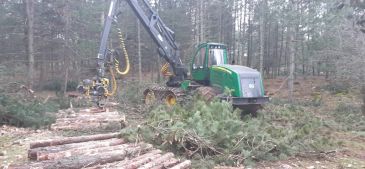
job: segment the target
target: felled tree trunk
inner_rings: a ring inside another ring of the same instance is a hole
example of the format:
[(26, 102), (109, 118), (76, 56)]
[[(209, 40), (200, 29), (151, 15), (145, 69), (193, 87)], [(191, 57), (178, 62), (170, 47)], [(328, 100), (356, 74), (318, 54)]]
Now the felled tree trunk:
[(107, 163), (111, 163), (124, 160), (127, 157), (133, 157), (140, 153), (152, 150), (152, 145), (148, 144), (140, 144), (137, 146), (131, 146), (121, 145), (105, 148), (101, 151), (95, 151), (89, 149), (90, 153), (83, 155), (76, 156), (72, 156), (67, 158), (63, 158), (59, 160), (50, 160), (34, 163), (28, 165), (22, 166), (14, 166), (10, 168), (17, 169), (43, 168), (52, 169), (77, 169), (95, 166), (98, 165), (102, 165)]
[(169, 169), (186, 169), (190, 168), (191, 164), (191, 162), (192, 161), (189, 160), (185, 161)]
[(159, 165), (165, 161), (167, 161), (174, 157), (174, 154), (170, 153), (168, 153), (164, 155), (140, 167), (138, 168), (141, 169), (149, 169), (151, 168)]
[(52, 164), (48, 164), (43, 168), (56, 168), (71, 169), (75, 169), (84, 168), (90, 166), (100, 165), (108, 163), (112, 163), (112, 162), (124, 160), (127, 156), (133, 156), (137, 153), (141, 151), (146, 151), (152, 148), (152, 145), (148, 145), (139, 147), (132, 148), (128, 148), (124, 150), (108, 151), (110, 152), (89, 156), (82, 156), (76, 157), (80, 159), (76, 160), (75, 159), (75, 157), (52, 162)]
[(61, 145), (66, 144), (83, 142), (99, 140), (104, 140), (113, 138), (117, 138), (119, 135), (119, 133), (112, 133), (110, 134), (103, 134), (86, 136), (74, 137), (59, 139), (49, 140), (45, 141), (35, 142), (30, 144), (30, 148), (32, 149), (40, 147), (45, 147), (50, 146)]
[(115, 146), (120, 145), (124, 143), (124, 139), (110, 139), (112, 140), (100, 141), (93, 141), (80, 143), (76, 143), (64, 145), (55, 146), (47, 147), (43, 147), (32, 149), (28, 151), (28, 158), (32, 160), (38, 160), (36, 161), (45, 160), (53, 160), (71, 156), (75, 156), (90, 153), (91, 150), (98, 149), (100, 149), (96, 151), (101, 151), (100, 147), (101, 148), (106, 148)]

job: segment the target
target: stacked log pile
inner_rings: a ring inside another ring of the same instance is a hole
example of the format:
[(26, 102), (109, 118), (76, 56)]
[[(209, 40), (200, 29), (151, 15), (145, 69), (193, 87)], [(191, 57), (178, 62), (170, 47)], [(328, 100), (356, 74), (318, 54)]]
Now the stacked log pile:
[(10, 168), (17, 169), (24, 169), (37, 168), (41, 169), (48, 168), (76, 169), (80, 168), (99, 169), (103, 168), (142, 169), (163, 169), (167, 168), (176, 169), (185, 169), (191, 167), (191, 163), (189, 160), (183, 161), (174, 158), (174, 154), (170, 153), (164, 153), (160, 150), (154, 149), (152, 145), (144, 143), (133, 144), (127, 143), (122, 139), (118, 138), (118, 133), (112, 133), (110, 134), (104, 134), (85, 136), (40, 141), (30, 144), (30, 149), (28, 152), (28, 156), (31, 161), (28, 164), (20, 166), (10, 166)]
[(74, 130), (76, 131), (92, 129), (98, 128), (99, 129), (107, 128), (112, 126), (114, 128), (119, 129), (123, 126), (121, 126), (125, 121), (125, 117), (121, 115), (117, 112), (110, 112), (105, 110), (97, 109), (83, 109), (76, 113), (75, 111), (71, 110), (65, 111), (61, 111), (58, 113), (56, 123), (54, 123), (51, 127), (52, 130)]

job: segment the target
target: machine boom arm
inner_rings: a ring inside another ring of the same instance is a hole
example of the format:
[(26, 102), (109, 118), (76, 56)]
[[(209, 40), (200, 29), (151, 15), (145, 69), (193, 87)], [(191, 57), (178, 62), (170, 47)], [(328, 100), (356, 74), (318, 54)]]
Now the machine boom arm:
[(98, 60), (98, 78), (103, 78), (105, 75), (105, 67), (107, 51), (107, 44), (108, 38), (113, 20), (117, 19), (118, 14), (122, 11), (120, 11), (122, 1), (126, 1), (132, 9), (145, 28), (152, 38), (157, 45), (160, 56), (164, 58), (170, 65), (173, 70), (174, 76), (171, 76), (167, 84), (169, 86), (178, 86), (186, 77), (187, 70), (185, 68), (180, 58), (179, 54), (179, 50), (175, 42), (174, 32), (166, 26), (155, 11), (154, 11), (146, 0), (111, 0), (110, 6), (107, 17), (105, 21), (104, 28), (102, 34), (100, 46), (97, 58)]

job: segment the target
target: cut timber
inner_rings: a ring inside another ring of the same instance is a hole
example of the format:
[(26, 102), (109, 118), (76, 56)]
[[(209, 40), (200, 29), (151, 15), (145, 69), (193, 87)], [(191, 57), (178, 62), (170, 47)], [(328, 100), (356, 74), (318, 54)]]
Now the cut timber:
[(152, 149), (152, 145), (148, 144), (140, 144), (137, 146), (130, 146), (124, 144), (113, 148), (116, 149), (110, 149), (105, 152), (96, 152), (89, 154), (85, 155), (73, 156), (65, 158), (58, 160), (49, 160), (30, 164), (22, 166), (13, 166), (10, 168), (17, 169), (29, 169), (33, 168), (54, 169), (77, 169), (89, 167), (98, 165), (102, 165), (107, 163), (111, 163), (124, 160), (127, 157), (132, 157), (136, 156), (140, 153), (149, 151)]
[(190, 168), (191, 164), (191, 161), (189, 160), (187, 160), (169, 169), (186, 169)]
[(140, 159), (130, 163), (129, 164), (120, 166), (120, 165), (115, 166), (116, 168), (133, 169), (137, 168), (142, 165), (147, 163), (153, 161), (153, 160), (158, 158), (161, 157), (161, 154), (151, 154), (153, 155), (142, 156), (144, 157)]
[(28, 150), (28, 158), (32, 160), (37, 160), (39, 155), (45, 154), (56, 153), (73, 149), (78, 149), (82, 148), (86, 149), (91, 148), (96, 148), (106, 146), (110, 146), (119, 145), (123, 143), (124, 141), (123, 139), (119, 139), (113, 138), (114, 139), (104, 140), (100, 141), (100, 140), (95, 141), (91, 141), (78, 143), (74, 143), (62, 145), (53, 146), (45, 147), (40, 147)]
[(147, 153), (134, 158), (133, 157), (129, 158), (126, 158), (125, 160), (107, 164), (103, 166), (98, 166), (86, 168), (89, 169), (98, 169), (107, 168), (111, 169), (113, 168), (117, 169), (121, 168), (126, 169), (130, 167), (131, 168), (136, 168), (143, 164), (136, 164), (139, 163), (144, 159), (154, 156), (159, 155), (157, 156), (162, 156), (159, 154), (163, 152), (160, 150), (153, 150), (149, 152), (147, 152)]
[(75, 156), (84, 154), (91, 153), (91, 151), (100, 151), (102, 150), (97, 148), (103, 148), (107, 149), (108, 147), (120, 145), (124, 143), (124, 139), (110, 139), (112, 140), (100, 141), (94, 141), (78, 143), (69, 144), (65, 145), (53, 146), (44, 148), (44, 147), (29, 150), (28, 155), (29, 159), (41, 161), (39, 160), (54, 160), (62, 158), (71, 156)]
[(111, 151), (106, 153), (97, 154), (89, 156), (82, 156), (66, 158), (61, 160), (55, 161), (51, 164), (45, 166), (44, 168), (52, 168), (73, 169), (77, 169), (100, 164), (112, 163), (112, 162), (124, 160), (127, 156), (135, 156), (138, 152), (143, 151), (147, 151), (151, 149), (153, 145), (147, 145), (143, 146), (134, 148), (128, 148), (124, 150)]
[(43, 154), (39, 155), (38, 158), (42, 160), (55, 160), (67, 157), (85, 155), (96, 154), (100, 154), (104, 152), (110, 152), (127, 149), (128, 145), (118, 145), (116, 146), (102, 147), (90, 149), (72, 149), (70, 150), (57, 153)]
[(174, 157), (174, 154), (170, 153), (166, 153), (168, 154), (165, 154), (162, 156), (138, 168), (141, 169), (149, 169), (154, 167), (160, 164), (165, 161), (167, 161)]
[(103, 134), (86, 136), (74, 137), (67, 138), (61, 139), (49, 140), (32, 143), (30, 144), (30, 148), (32, 149), (40, 147), (44, 147), (57, 145), (61, 145), (66, 144), (83, 142), (99, 140), (104, 140), (113, 138), (117, 138), (119, 135), (119, 133), (112, 133), (110, 134)]
[(126, 119), (125, 115), (121, 115), (119, 112), (115, 111), (110, 112), (108, 111), (104, 112), (100, 112), (94, 113), (92, 109), (83, 109), (76, 113), (74, 110), (70, 109), (71, 110), (60, 110), (60, 113), (57, 114), (57, 118), (56, 123), (51, 125), (51, 130), (75, 130), (79, 131), (95, 129), (119, 130), (125, 127)]
[(172, 153), (163, 154), (161, 150), (152, 149), (152, 145), (144, 143), (124, 143), (123, 139), (115, 138), (100, 140), (82, 142), (35, 148), (29, 150), (30, 159), (37, 159), (41, 161), (29, 161), (29, 163), (19, 166), (9, 166), (13, 169), (34, 169), (63, 168), (68, 169), (81, 168), (96, 169), (113, 168), (117, 169), (121, 168), (126, 169), (135, 169), (139, 168), (150, 169), (165, 169), (170, 168), (176, 165), (180, 168), (185, 168), (190, 167), (190, 162), (186, 162), (180, 163), (180, 160), (174, 158)]
[(169, 160), (164, 162), (163, 163), (156, 166), (152, 168), (149, 169), (164, 169), (170, 167), (171, 167), (180, 161), (178, 160), (173, 158)]
[(117, 129), (121, 129), (122, 127), (122, 122), (120, 121), (117, 122), (115, 121), (111, 122), (88, 122), (90, 123), (84, 122), (76, 122), (65, 124), (61, 124), (53, 125), (51, 126), (51, 130), (72, 130), (74, 131), (92, 129), (104, 129), (110, 127)]
[(75, 122), (84, 122), (82, 123), (89, 122), (98, 122), (102, 123), (109, 122), (119, 122), (123, 119), (119, 116), (105, 117), (99, 117), (90, 116), (85, 118), (86, 117), (79, 118), (81, 117), (73, 118), (61, 118), (57, 119), (57, 123), (63, 124), (61, 123), (67, 124)]

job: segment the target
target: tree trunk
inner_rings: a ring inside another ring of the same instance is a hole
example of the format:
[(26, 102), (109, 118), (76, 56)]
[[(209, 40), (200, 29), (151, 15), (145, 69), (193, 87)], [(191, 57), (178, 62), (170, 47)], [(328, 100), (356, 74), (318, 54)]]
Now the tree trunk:
[(231, 35), (232, 39), (231, 52), (233, 53), (231, 62), (233, 63), (237, 63), (237, 58), (236, 53), (237, 55), (236, 46), (236, 25), (237, 13), (236, 0), (233, 0), (232, 3), (233, 16), (232, 17), (232, 26)]
[[(173, 158), (174, 156), (174, 154), (172, 153), (167, 153), (157, 158), (150, 162), (145, 164), (138, 168), (141, 169), (148, 169), (158, 165), (165, 161), (167, 161)], [(125, 168), (129, 168), (129, 167), (125, 167)], [(132, 167), (130, 167), (130, 168), (134, 168)]]
[(138, 43), (137, 41), (138, 49), (138, 71), (139, 83), (143, 82), (142, 81), (142, 63), (141, 48), (141, 34), (140, 25), (140, 21), (137, 20), (137, 39)]
[(162, 152), (161, 150), (152, 150), (151, 152), (147, 153), (137, 157), (137, 158), (132, 159), (113, 166), (114, 167), (116, 167), (126, 169), (131, 169), (138, 168), (140, 166), (153, 160), (160, 157)]
[[(247, 38), (248, 36), (247, 52), (247, 66), (250, 67), (251, 67), (252, 55), (252, 28), (251, 21), (252, 23), (251, 18), (251, 14), (249, 14), (248, 17), (248, 34)], [(251, 7), (249, 7), (249, 13), (251, 13)]]
[[(247, 0), (245, 0), (244, 9), (243, 19), (242, 24), (243, 24), (242, 28), (243, 26), (242, 33), (242, 48), (241, 61), (240, 65), (244, 65), (243, 61), (245, 54), (245, 46), (247, 45), (248, 39), (246, 37), (246, 26), (247, 10), (247, 6), (248, 8), (247, 2), (248, 4)], [(248, 55), (249, 54), (245, 55), (248, 56)]]
[(285, 31), (284, 27), (282, 27), (281, 36), (280, 51), (278, 64), (277, 75), (280, 76), (281, 66), (281, 62), (283, 53), (284, 39), (284, 29)]
[(28, 87), (31, 88), (33, 87), (34, 83), (34, 61), (35, 63), (34, 54), (34, 31), (33, 27), (34, 23), (34, 4), (33, 0), (25, 0), (26, 10), (26, 21), (27, 19), (26, 26), (26, 31), (27, 41), (27, 45), (26, 49), (28, 58)]
[(273, 59), (274, 57), (273, 63), (274, 61), (274, 66), (272, 70), (272, 76), (274, 77), (276, 72), (275, 72), (278, 68), (280, 64), (280, 59), (278, 55), (278, 51), (279, 45), (278, 46), (279, 40), (279, 24), (280, 23), (276, 22), (275, 30), (275, 34), (274, 37), (275, 35), (274, 43), (275, 41), (274, 48), (274, 55)]
[(265, 32), (267, 32), (267, 36), (265, 36), (265, 40), (266, 44), (265, 47), (266, 51), (265, 49), (266, 63), (264, 59), (264, 71), (266, 68), (266, 71), (267, 77), (271, 77), (270, 71), (274, 63), (273, 62), (273, 55), (271, 53), (271, 48), (272, 40), (271, 42), (272, 31), (271, 29), (272, 25), (270, 21), (267, 25), (265, 22)]
[(69, 70), (71, 62), (71, 58), (68, 51), (69, 46), (68, 41), (69, 43), (69, 33), (68, 33), (70, 29), (70, 18), (68, 6), (69, 3), (66, 0), (65, 4), (65, 8), (64, 13), (66, 22), (65, 25), (65, 31), (64, 35), (65, 37), (65, 41), (63, 46), (64, 60), (64, 71), (65, 69), (64, 79), (63, 94), (65, 97), (67, 90), (68, 83), (69, 77)]
[(266, 5), (266, 0), (263, 0), (262, 3), (263, 3), (261, 7), (260, 22), (260, 51), (259, 66), (259, 70), (262, 75), (264, 74), (263, 69), (264, 56), (265, 50), (265, 13), (266, 8), (265, 3)]
[(55, 168), (74, 169), (83, 168), (92, 166), (105, 164), (123, 160), (128, 156), (135, 156), (137, 153), (144, 152), (152, 148), (152, 145), (123, 148), (123, 145), (117, 147), (115, 151), (109, 151), (104, 153), (89, 155), (77, 156), (79, 157), (65, 158), (60, 160), (52, 161), (48, 162), (50, 163), (45, 163), (44, 168)]
[(204, 28), (205, 30), (204, 25), (204, 5), (205, 1), (198, 1), (200, 2), (199, 17), (199, 24), (200, 28), (199, 35), (200, 39), (199, 37), (199, 43), (201, 43), (205, 41)]
[(288, 32), (289, 34), (289, 54), (290, 58), (289, 63), (290, 61), (289, 76), (288, 83), (289, 89), (289, 100), (292, 102), (294, 98), (293, 99), (294, 83), (294, 79), (295, 61), (295, 43), (294, 39), (295, 33), (292, 29), (294, 28), (290, 27), (289, 28)]
[(189, 160), (185, 161), (181, 163), (180, 164), (175, 166), (169, 169), (186, 169), (190, 167), (191, 166), (191, 162), (192, 161)]
[(103, 140), (113, 138), (115, 138), (119, 136), (119, 133), (113, 133), (109, 134), (104, 134), (94, 135), (84, 136), (74, 137), (59, 139), (50, 140), (35, 142), (30, 144), (30, 148), (32, 149), (34, 148), (51, 146), (67, 144), (74, 143), (84, 142), (88, 141)]
[[(28, 150), (28, 158), (32, 160), (42, 161), (45, 160), (54, 160), (70, 156), (74, 156), (84, 154), (86, 154), (89, 150), (98, 148), (114, 146), (122, 144), (126, 142), (122, 139), (109, 139), (104, 141), (96, 140), (98, 141), (93, 141), (77, 143), (47, 147), (42, 147)], [(101, 152), (101, 150), (98, 151)]]

